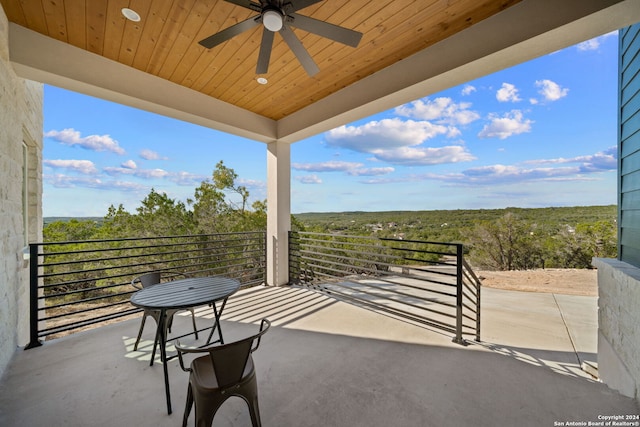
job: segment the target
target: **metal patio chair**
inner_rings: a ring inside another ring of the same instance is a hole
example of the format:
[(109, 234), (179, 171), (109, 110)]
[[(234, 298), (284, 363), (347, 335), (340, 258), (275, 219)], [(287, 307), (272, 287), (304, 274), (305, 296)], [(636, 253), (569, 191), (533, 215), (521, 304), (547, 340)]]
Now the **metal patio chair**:
[[(210, 427), (217, 411), (224, 402), (231, 396), (237, 396), (243, 399), (247, 403), (253, 427), (261, 427), (258, 400), (257, 384), (253, 359), (251, 355), (259, 347), (261, 336), (267, 332), (271, 324), (268, 319), (263, 319), (258, 333), (249, 337), (234, 342), (202, 348), (186, 348), (181, 346), (179, 342), (176, 344), (181, 368), (185, 371), (190, 372), (185, 409), (182, 426), (186, 427), (191, 408), (195, 401), (195, 426), (200, 427)], [(189, 368), (184, 368), (183, 353), (205, 353), (209, 354), (197, 358), (192, 361)]]
[[(175, 280), (181, 278), (187, 278), (188, 276), (183, 273), (178, 272), (164, 271), (162, 272), (158, 271), (143, 274), (134, 278), (130, 284), (138, 290), (161, 283), (162, 280), (167, 279)], [(137, 351), (146, 320), (148, 316), (152, 317), (158, 325), (161, 310), (145, 309), (143, 315), (137, 338), (134, 347), (134, 351)], [(167, 335), (167, 328), (170, 333), (174, 314), (181, 310), (167, 310), (167, 317), (165, 333), (165, 338)], [(195, 335), (195, 338), (198, 339), (198, 332), (195, 320), (194, 308), (191, 308), (192, 322)], [(157, 334), (154, 340), (154, 348), (156, 347), (158, 340)]]

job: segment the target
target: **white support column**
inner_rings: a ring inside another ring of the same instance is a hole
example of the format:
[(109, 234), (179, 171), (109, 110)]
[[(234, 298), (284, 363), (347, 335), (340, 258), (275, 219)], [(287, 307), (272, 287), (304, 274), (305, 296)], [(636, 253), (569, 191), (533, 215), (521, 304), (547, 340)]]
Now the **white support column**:
[(267, 149), (267, 285), (286, 285), (289, 280), (289, 272), (288, 233), (291, 229), (290, 184), (290, 144), (276, 141), (268, 144)]

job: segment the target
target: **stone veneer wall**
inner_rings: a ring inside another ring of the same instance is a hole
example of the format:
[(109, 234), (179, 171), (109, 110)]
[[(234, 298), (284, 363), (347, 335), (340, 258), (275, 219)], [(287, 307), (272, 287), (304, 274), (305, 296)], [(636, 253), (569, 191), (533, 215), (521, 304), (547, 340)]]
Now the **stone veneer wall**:
[(634, 397), (640, 404), (640, 269), (622, 261), (611, 259), (603, 259), (595, 258), (592, 263), (598, 270), (598, 288), (599, 296), (598, 307), (598, 374), (601, 380), (610, 387), (629, 397)]
[[(9, 61), (8, 30), (8, 19), (0, 6), (0, 376), (2, 375), (17, 348), (28, 344), (29, 332), (29, 289), (28, 262), (23, 260), (22, 250), (28, 242), (42, 241), (42, 159), (43, 119), (42, 114), (43, 88), (41, 84), (19, 78), (15, 73)], [(27, 181), (26, 185), (27, 225), (24, 221), (23, 172), (24, 158), (23, 142), (27, 147)]]

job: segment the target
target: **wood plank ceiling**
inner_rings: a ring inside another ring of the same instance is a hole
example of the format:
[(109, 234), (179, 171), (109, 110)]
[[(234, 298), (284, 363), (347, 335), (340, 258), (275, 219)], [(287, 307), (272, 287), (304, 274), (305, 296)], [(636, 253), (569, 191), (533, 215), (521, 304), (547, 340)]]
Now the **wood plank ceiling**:
[[(321, 70), (310, 78), (279, 35), (275, 38), (266, 85), (258, 85), (255, 70), (261, 38), (261, 25), (209, 50), (196, 43), (206, 37), (257, 14), (222, 0), (0, 0), (9, 21), (47, 36), (178, 84), (274, 120), (279, 120), (327, 96), (438, 42), (515, 4), (521, 0), (325, 0), (299, 11), (305, 15), (362, 32), (363, 38), (357, 48), (352, 48), (300, 30), (293, 29)], [(127, 6), (141, 15), (141, 22), (127, 21), (120, 11)]]

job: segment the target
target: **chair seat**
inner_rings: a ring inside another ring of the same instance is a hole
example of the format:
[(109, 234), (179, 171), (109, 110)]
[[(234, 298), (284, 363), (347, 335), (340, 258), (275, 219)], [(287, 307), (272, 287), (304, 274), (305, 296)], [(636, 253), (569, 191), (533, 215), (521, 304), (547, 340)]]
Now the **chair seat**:
[[(210, 356), (206, 356), (198, 357), (192, 361), (191, 367), (192, 371), (190, 380), (194, 382), (197, 387), (202, 390), (214, 391), (219, 388), (218, 383), (211, 360)], [(253, 360), (250, 355), (245, 366), (240, 382), (243, 382), (254, 374), (255, 372)]]

